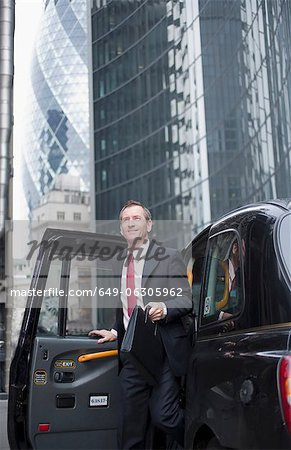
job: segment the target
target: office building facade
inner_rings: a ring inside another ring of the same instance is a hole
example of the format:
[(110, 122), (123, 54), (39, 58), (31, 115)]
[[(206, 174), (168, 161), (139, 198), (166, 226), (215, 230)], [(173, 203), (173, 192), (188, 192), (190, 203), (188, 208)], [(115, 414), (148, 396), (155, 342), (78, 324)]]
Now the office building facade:
[(216, 218), (223, 212), (246, 203), (278, 197), (286, 197), (291, 195), (290, 122), (291, 91), (291, 54), (288, 48), (291, 29), (291, 6), (288, 1), (282, 0), (254, 2), (250, 0), (240, 1), (211, 1), (199, 0), (199, 14), (205, 114), (207, 152), (208, 160), (211, 215)]
[(38, 206), (43, 196), (54, 188), (56, 177), (61, 174), (68, 174), (72, 176), (80, 176), (81, 191), (89, 191), (90, 187), (89, 138), (89, 110), (87, 13), (88, 3), (83, 0), (46, 0), (42, 18), (37, 37), (32, 61), (31, 78), (32, 90), (29, 97), (29, 104), (27, 118), (27, 131), (23, 147), (24, 161), (23, 186), (30, 211)]
[(288, 43), (290, 36), (290, 3), (286, 0), (263, 1), (241, 0), (198, 0), (170, 1), (150, 0), (146, 2), (126, 0), (115, 1), (91, 0), (93, 113), (94, 119), (95, 205), (97, 220), (114, 218), (121, 204), (128, 198), (137, 198), (149, 205), (156, 218), (191, 220), (195, 232), (226, 211), (249, 202), (291, 195), (290, 176), (290, 118), (291, 90), (290, 69), (291, 59)]
[(133, 2), (129, 1), (111, 2), (92, 2), (92, 54), (93, 76), (94, 134), (95, 179), (96, 183), (96, 219), (109, 219), (116, 218), (116, 214), (125, 199), (134, 197), (151, 205), (156, 218), (176, 218), (177, 201), (175, 192), (174, 165), (173, 153), (177, 152), (172, 143), (172, 129), (166, 125), (171, 119), (171, 106), (169, 85), (168, 52), (169, 43), (166, 22), (166, 1), (146, 2)]

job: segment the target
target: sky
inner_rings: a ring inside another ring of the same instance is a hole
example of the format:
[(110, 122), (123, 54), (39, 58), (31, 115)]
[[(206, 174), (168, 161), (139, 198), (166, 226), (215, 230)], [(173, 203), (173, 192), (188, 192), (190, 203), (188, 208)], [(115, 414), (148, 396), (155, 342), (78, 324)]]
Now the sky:
[(26, 112), (26, 107), (28, 99), (26, 95), (28, 83), (30, 83), (30, 65), (34, 41), (38, 28), (43, 8), (43, 0), (16, 0), (15, 17), (14, 63), (14, 117), (13, 146), (14, 158), (13, 162), (14, 168), (13, 193), (13, 216), (14, 220), (22, 220), (27, 219), (27, 214), (26, 203), (22, 187), (21, 172), (21, 152), (23, 152), (23, 137), (25, 130), (23, 125)]

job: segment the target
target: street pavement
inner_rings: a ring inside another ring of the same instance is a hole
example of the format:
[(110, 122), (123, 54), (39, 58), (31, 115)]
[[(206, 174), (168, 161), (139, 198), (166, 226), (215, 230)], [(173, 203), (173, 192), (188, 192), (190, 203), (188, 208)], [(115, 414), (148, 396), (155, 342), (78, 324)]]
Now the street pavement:
[(9, 450), (9, 447), (7, 435), (7, 427), (6, 423), (7, 417), (7, 400), (4, 400), (0, 399), (0, 449), (3, 450)]

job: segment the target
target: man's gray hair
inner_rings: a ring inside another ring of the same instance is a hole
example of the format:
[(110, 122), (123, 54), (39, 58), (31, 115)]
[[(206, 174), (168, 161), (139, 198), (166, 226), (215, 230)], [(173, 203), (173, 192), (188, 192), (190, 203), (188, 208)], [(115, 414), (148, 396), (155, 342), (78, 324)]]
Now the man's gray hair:
[(139, 206), (143, 208), (146, 220), (152, 220), (152, 216), (151, 213), (148, 208), (145, 207), (141, 202), (133, 200), (128, 200), (123, 206), (120, 211), (119, 216), (119, 220), (121, 220), (123, 211), (127, 208), (133, 206)]

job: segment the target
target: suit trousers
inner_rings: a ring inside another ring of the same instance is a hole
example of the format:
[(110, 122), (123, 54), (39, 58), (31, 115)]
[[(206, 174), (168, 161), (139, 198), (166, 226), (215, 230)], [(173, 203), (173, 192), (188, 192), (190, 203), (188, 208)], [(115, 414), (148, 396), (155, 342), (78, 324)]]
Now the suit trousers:
[(175, 377), (170, 369), (167, 357), (165, 357), (163, 369), (159, 385), (155, 387), (148, 385), (138, 371), (126, 357), (125, 355), (121, 355), (122, 368), (120, 374), (120, 401), (118, 435), (118, 443), (119, 449), (125, 450), (134, 449), (147, 449), (146, 438), (150, 423), (156, 426), (174, 439), (183, 447), (184, 435), (184, 411), (181, 407), (180, 396), (181, 387), (179, 382), (179, 378)]

